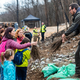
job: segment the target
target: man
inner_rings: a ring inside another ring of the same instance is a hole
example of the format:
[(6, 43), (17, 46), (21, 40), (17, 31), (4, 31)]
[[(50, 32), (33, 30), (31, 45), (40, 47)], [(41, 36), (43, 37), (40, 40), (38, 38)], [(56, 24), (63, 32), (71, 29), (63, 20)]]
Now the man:
[[(62, 35), (62, 42), (65, 42), (65, 37), (72, 33), (74, 33), (74, 36), (80, 33), (80, 8), (78, 4), (76, 3), (72, 3), (71, 5), (70, 3), (69, 10), (70, 13), (73, 17), (73, 22), (70, 28), (63, 34)], [(75, 72), (77, 77), (80, 77), (80, 42), (79, 40), (78, 47), (78, 48), (75, 54), (75, 61), (76, 67)]]
[(46, 31), (46, 27), (43, 21), (42, 24), (42, 25), (40, 29), (42, 39), (40, 40), (43, 41), (44, 41), (44, 35)]
[(39, 34), (36, 28), (37, 27), (34, 27), (33, 32), (33, 40), (34, 42), (37, 41), (37, 37), (38, 39), (38, 43), (40, 38), (39, 35)]

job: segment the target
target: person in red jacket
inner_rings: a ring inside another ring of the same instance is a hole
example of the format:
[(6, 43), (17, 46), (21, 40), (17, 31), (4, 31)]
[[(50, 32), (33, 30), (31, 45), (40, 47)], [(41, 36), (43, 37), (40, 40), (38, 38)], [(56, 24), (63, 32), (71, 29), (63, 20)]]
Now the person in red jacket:
[(21, 29), (17, 29), (16, 33), (15, 34), (15, 38), (16, 38), (18, 43), (20, 44), (25, 36), (24, 37), (23, 30)]

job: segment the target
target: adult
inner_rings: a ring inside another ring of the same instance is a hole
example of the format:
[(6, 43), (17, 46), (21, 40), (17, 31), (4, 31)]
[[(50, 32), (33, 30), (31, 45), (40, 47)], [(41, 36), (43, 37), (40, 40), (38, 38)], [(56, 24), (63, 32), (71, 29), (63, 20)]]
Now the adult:
[[(74, 33), (74, 36), (80, 33), (80, 8), (78, 4), (76, 3), (72, 3), (71, 5), (70, 3), (69, 10), (70, 13), (73, 17), (73, 23), (72, 24), (67, 31), (63, 34), (62, 35), (62, 42), (65, 42), (65, 37), (72, 33)], [(80, 78), (80, 41), (79, 41), (77, 50), (75, 54), (75, 61), (76, 67), (75, 72), (76, 76), (79, 76)]]
[(37, 41), (37, 38), (39, 43), (40, 36), (39, 38), (39, 33), (36, 28), (37, 27), (34, 27), (33, 32), (33, 41)]
[(21, 29), (17, 29), (16, 33), (15, 34), (15, 38), (16, 38), (18, 43), (20, 44), (25, 36), (24, 37), (23, 30)]
[(15, 41), (14, 42), (15, 33), (14, 29), (12, 27), (8, 27), (10, 28), (7, 28), (4, 34), (4, 36), (2, 40), (2, 42), (7, 41), (6, 43), (6, 47), (5, 45), (6, 49), (23, 49), (27, 47), (30, 47), (32, 45), (36, 45), (38, 43), (35, 42), (23, 44), (20, 44)]
[(43, 41), (44, 41), (44, 35), (46, 31), (46, 27), (43, 21), (42, 24), (42, 25), (40, 29), (42, 39), (40, 40)]

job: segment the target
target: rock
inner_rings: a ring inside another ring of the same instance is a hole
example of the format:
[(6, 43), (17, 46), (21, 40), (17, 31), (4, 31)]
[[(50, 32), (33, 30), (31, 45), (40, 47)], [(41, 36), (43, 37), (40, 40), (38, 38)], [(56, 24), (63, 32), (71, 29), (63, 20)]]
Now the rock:
[(45, 64), (45, 61), (43, 61), (42, 60), (41, 65)]
[(63, 58), (58, 58), (59, 61), (63, 60), (61, 59)]
[(68, 62), (68, 60), (66, 59), (63, 60), (64, 62)]
[(39, 63), (35, 63), (36, 67), (38, 64)]
[(77, 38), (73, 38), (73, 41), (77, 40), (75, 39)]
[(39, 61), (39, 59), (35, 60), (35, 63), (38, 63)]
[(41, 61), (45, 59), (46, 58), (41, 58)]
[(48, 46), (50, 42), (46, 42), (45, 45), (46, 46)]
[(46, 62), (49, 62), (51, 60), (48, 58), (47, 57)]

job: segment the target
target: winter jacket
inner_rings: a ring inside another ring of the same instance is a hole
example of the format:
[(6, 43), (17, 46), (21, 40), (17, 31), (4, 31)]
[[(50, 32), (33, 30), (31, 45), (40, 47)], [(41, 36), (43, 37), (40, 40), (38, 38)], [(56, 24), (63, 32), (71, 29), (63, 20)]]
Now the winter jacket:
[(18, 44), (19, 42), (19, 45), (22, 41), (24, 37), (20, 38), (19, 36), (17, 39)]
[(31, 46), (31, 43), (21, 44), (20, 44), (15, 41), (11, 39), (6, 39), (8, 38), (3, 37), (2, 42), (7, 40), (6, 47), (5, 45), (6, 49), (23, 49)]
[(1, 65), (3, 69), (4, 80), (16, 80), (15, 75), (16, 75), (15, 68), (12, 61), (9, 61), (5, 60), (3, 65)]
[[(27, 67), (28, 65), (28, 60), (30, 59), (30, 55), (31, 51), (29, 50), (27, 50), (23, 52), (23, 63), (20, 65), (16, 65), (16, 67)], [(25, 49), (19, 49), (21, 50), (16, 49), (16, 53), (18, 51), (23, 51)]]
[(80, 7), (79, 7), (73, 17), (73, 22), (71, 26), (72, 27), (68, 27), (70, 28), (65, 32), (66, 37), (67, 36), (73, 32), (75, 33), (75, 35), (79, 34), (80, 32)]
[(45, 33), (46, 31), (46, 26), (44, 25), (42, 25), (40, 29), (41, 34), (42, 33)]

